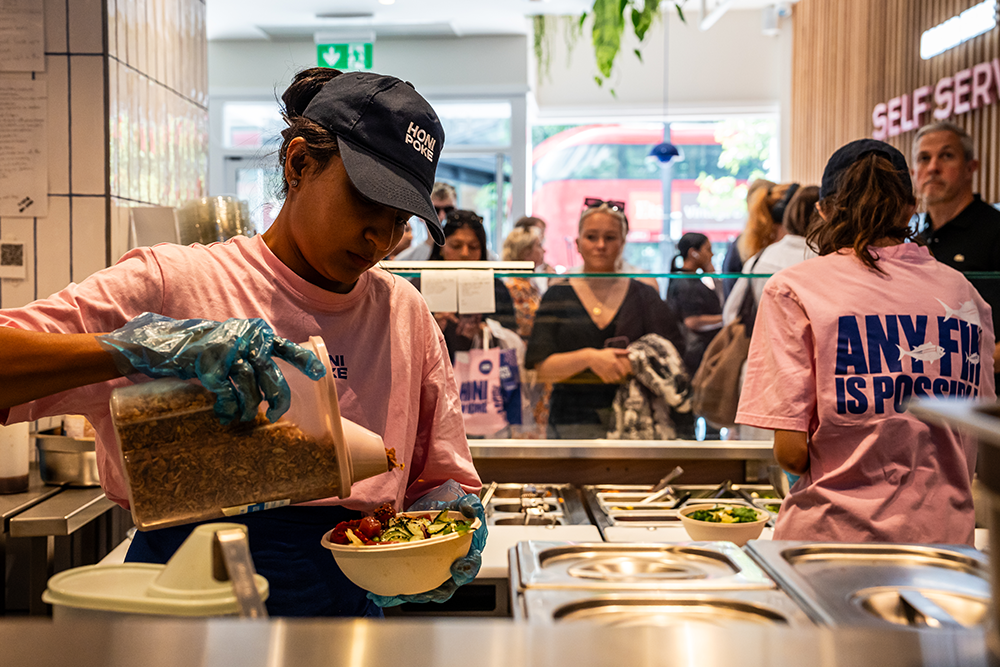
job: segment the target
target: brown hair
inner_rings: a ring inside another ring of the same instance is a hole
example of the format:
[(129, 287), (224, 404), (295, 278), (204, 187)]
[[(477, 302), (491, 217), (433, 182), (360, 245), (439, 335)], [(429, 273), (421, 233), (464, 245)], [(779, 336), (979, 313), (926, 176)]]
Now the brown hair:
[(748, 195), (748, 219), (745, 227), (737, 242), (741, 257), (745, 260), (755, 255), (773, 242), (777, 234), (776, 223), (771, 213), (771, 209), (782, 200), (785, 194), (794, 184), (786, 183), (765, 188), (758, 188)]
[(868, 267), (880, 273), (885, 273), (877, 264), (878, 257), (869, 252), (869, 246), (883, 239), (913, 240), (916, 232), (910, 227), (906, 211), (916, 203), (910, 183), (903, 181), (895, 167), (882, 155), (872, 151), (844, 170), (839, 177), (837, 191), (820, 202), (825, 217), (824, 221), (813, 226), (807, 235), (807, 241), (821, 255), (831, 254), (843, 248), (853, 248), (855, 255)]
[(819, 198), (819, 186), (803, 186), (796, 191), (789, 201), (784, 213), (783, 224), (787, 233), (798, 236), (806, 236), (814, 219), (818, 215), (815, 206)]
[(281, 132), (282, 143), (279, 149), (279, 165), (282, 169), (282, 181), (279, 189), (281, 196), (287, 196), (288, 185), (284, 178), (284, 170), (288, 146), (294, 138), (301, 137), (305, 140), (308, 154), (324, 169), (332, 157), (340, 154), (336, 136), (316, 122), (302, 116), (307, 106), (326, 83), (342, 73), (338, 70), (320, 67), (313, 67), (298, 72), (291, 83), (282, 95), (281, 114), (288, 127)]

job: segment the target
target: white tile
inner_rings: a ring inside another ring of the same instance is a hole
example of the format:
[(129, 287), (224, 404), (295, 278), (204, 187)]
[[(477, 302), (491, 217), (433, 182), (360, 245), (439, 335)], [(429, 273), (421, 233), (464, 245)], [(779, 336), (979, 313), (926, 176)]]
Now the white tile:
[(38, 263), (36, 291), (38, 298), (44, 298), (62, 289), (71, 281), (70, 268), (70, 197), (49, 197), (48, 217), (38, 219), (37, 230), (37, 255)]
[(168, 0), (153, 0), (155, 8), (156, 52), (156, 69), (153, 77), (162, 84), (166, 81), (168, 61), (172, 56), (169, 50), (169, 45), (167, 41), (169, 34), (166, 21)]
[(23, 243), (26, 263), (26, 278), (21, 280), (7, 279), (2, 279), (0, 286), (0, 305), (4, 308), (15, 308), (23, 306), (34, 300), (35, 289), (34, 272), (34, 253), (35, 249), (34, 218), (4, 218), (0, 219), (0, 240), (7, 241), (17, 241)]
[(46, 81), (48, 114), (46, 130), (48, 139), (49, 193), (65, 194), (69, 192), (69, 105), (67, 72), (68, 56), (46, 56), (46, 71), (43, 75)]
[(139, 46), (137, 30), (137, 21), (139, 20), (137, 14), (137, 7), (135, 1), (129, 0), (126, 5), (127, 21), (127, 49), (128, 57), (127, 61), (130, 66), (136, 67), (138, 63), (138, 50)]
[(104, 52), (104, 33), (105, 27), (103, 11), (103, 0), (72, 0), (68, 3), (69, 47), (70, 53), (77, 54), (87, 53), (91, 54)]
[(149, 131), (150, 127), (150, 88), (152, 84), (146, 76), (140, 75), (138, 82), (138, 92), (139, 106), (137, 123), (139, 146), (139, 200), (146, 203), (150, 203), (150, 171), (152, 167), (150, 157)]
[(127, 202), (112, 197), (111, 202), (111, 260), (112, 264), (116, 263), (129, 249), (129, 223), (130, 207)]
[(128, 63), (128, 7), (130, 4), (129, 0), (114, 0), (117, 9), (116, 16), (116, 28), (117, 36), (116, 40), (117, 50), (115, 56), (121, 63)]
[(72, 281), (79, 282), (90, 275), (106, 267), (106, 231), (108, 226), (106, 209), (104, 197), (83, 197), (73, 196), (72, 201), (71, 221), (72, 227)]
[(136, 16), (135, 27), (137, 39), (137, 59), (134, 66), (141, 72), (145, 74), (148, 70), (148, 43), (147, 36), (149, 20), (147, 14), (147, 4), (146, 0), (132, 0), (135, 7), (135, 14)]
[(139, 147), (140, 137), (139, 133), (140, 129), (140, 108), (139, 93), (142, 82), (140, 75), (133, 69), (127, 69), (127, 78), (129, 87), (128, 100), (130, 109), (127, 126), (128, 136), (127, 148), (129, 156), (128, 187), (128, 198), (136, 201), (140, 199), (140, 168), (141, 168)]
[(103, 60), (102, 56), (70, 56), (70, 107), (71, 163), (70, 168), (72, 193), (77, 194), (106, 194), (105, 157), (107, 111), (105, 107), (104, 89), (105, 85)]
[(115, 58), (118, 54), (118, 49), (117, 42), (118, 38), (117, 27), (117, 0), (106, 0), (107, 14), (107, 22), (105, 28), (107, 36), (107, 52), (110, 57)]
[(107, 120), (108, 142), (108, 193), (113, 196), (119, 194), (119, 158), (118, 119), (120, 98), (118, 91), (118, 73), (119, 65), (116, 60), (109, 59), (107, 63), (108, 67), (108, 76), (107, 80), (108, 86), (108, 115)]
[(44, 0), (44, 7), (45, 43), (44, 48), (47, 53), (65, 53), (67, 49), (67, 29), (66, 6), (65, 0)]

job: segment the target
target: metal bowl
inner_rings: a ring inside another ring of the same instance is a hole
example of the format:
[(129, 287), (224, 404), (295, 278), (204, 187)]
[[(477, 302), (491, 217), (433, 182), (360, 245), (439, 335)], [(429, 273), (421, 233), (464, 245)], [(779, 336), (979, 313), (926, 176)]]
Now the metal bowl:
[(95, 487), (100, 485), (94, 439), (80, 439), (59, 435), (34, 433), (38, 456), (39, 472), (43, 482), (50, 485), (86, 487)]

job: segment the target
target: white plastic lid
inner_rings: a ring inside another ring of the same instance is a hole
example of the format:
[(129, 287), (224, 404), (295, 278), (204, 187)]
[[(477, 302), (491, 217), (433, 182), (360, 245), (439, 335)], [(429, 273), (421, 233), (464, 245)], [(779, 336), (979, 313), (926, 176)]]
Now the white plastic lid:
[[(238, 614), (239, 607), (230, 581), (219, 582), (212, 575), (212, 551), (215, 531), (235, 528), (247, 530), (242, 524), (214, 523), (198, 526), (166, 564), (128, 563), (117, 565), (91, 565), (68, 570), (51, 577), (41, 599), (49, 604), (75, 608), (112, 612), (194, 617)], [(270, 587), (263, 576), (255, 574), (255, 581), (262, 600), (266, 600)]]

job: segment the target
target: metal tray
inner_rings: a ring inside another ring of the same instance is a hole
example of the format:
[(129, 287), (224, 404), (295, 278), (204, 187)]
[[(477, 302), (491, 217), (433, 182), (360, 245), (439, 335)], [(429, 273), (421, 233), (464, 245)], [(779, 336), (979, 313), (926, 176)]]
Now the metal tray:
[(901, 625), (921, 629), (968, 627), (982, 622), (990, 595), (987, 557), (969, 546), (817, 543), (755, 540), (748, 543), (746, 550), (807, 612), (818, 623), (830, 625)]
[(544, 625), (586, 622), (615, 627), (638, 627), (661, 628), (682, 624), (690, 626), (727, 626), (734, 623), (807, 627), (812, 625), (808, 617), (786, 594), (776, 590), (751, 590), (708, 592), (640, 592), (530, 589), (519, 593), (514, 608), (514, 619)]
[(730, 542), (693, 542), (685, 544), (585, 543), (526, 541), (517, 544), (515, 549), (517, 579), (511, 579), (522, 589), (545, 588), (553, 589), (652, 590), (729, 590), (774, 588), (776, 584), (741, 550)]

